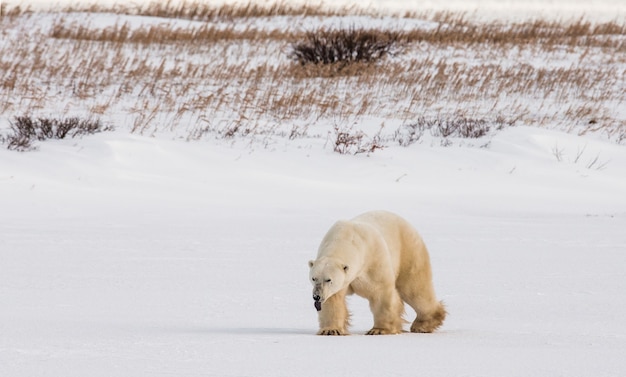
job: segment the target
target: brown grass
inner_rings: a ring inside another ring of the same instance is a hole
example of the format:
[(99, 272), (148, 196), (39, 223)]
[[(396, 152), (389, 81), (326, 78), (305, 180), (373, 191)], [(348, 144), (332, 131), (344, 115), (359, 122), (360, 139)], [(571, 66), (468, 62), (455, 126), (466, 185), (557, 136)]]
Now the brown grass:
[[(395, 42), (410, 43), (425, 43), (435, 45), (461, 45), (468, 47), (487, 45), (504, 48), (514, 45), (534, 45), (546, 50), (562, 46), (596, 47), (613, 49), (617, 52), (626, 51), (626, 42), (623, 37), (626, 33), (626, 23), (620, 24), (612, 22), (593, 24), (582, 19), (570, 24), (564, 24), (554, 21), (539, 20), (503, 26), (497, 23), (474, 25), (460, 18), (457, 23), (447, 23), (456, 20), (449, 14), (435, 30), (417, 29), (402, 32), (386, 30), (362, 30), (351, 27), (352, 31), (372, 35)], [(324, 29), (307, 31), (289, 30), (263, 30), (250, 25), (241, 29), (237, 23), (223, 25), (208, 23), (186, 27), (173, 27), (169, 25), (155, 25), (133, 28), (127, 23), (119, 23), (112, 27), (102, 29), (92, 28), (88, 26), (69, 24), (62, 18), (55, 25), (50, 34), (51, 38), (83, 40), (105, 42), (154, 44), (189, 42), (208, 42), (224, 40), (274, 40), (302, 44), (315, 38), (332, 39), (336, 33), (345, 33), (347, 29)]]
[(242, 30), (233, 25), (223, 27), (210, 24), (203, 24), (195, 28), (173, 27), (166, 25), (151, 25), (133, 29), (128, 22), (101, 29), (92, 29), (82, 26), (68, 25), (61, 20), (53, 26), (50, 37), (58, 39), (70, 39), (88, 41), (123, 43), (159, 44), (168, 43), (209, 43), (219, 41), (226, 41), (247, 40), (251, 41), (272, 40), (282, 40), (295, 38), (293, 33), (274, 30), (261, 30), (251, 27)]
[(626, 23), (622, 24), (611, 22), (594, 25), (582, 19), (570, 24), (563, 24), (556, 21), (550, 21), (540, 20), (503, 26), (498, 23), (475, 25), (470, 24), (462, 20), (459, 24), (452, 24), (442, 23), (435, 31), (421, 30), (414, 30), (406, 33), (406, 40), (414, 42), (423, 42), (433, 44), (455, 45), (461, 44), (469, 47), (486, 44), (496, 46), (505, 46), (534, 44), (546, 49), (553, 48), (557, 46), (574, 46), (614, 48), (618, 51), (626, 51), (626, 42), (621, 38), (607, 38), (607, 36), (626, 36)]
[(12, 19), (25, 14), (31, 13), (31, 9), (28, 7), (24, 8), (18, 5), (16, 6), (10, 6), (5, 2), (0, 2), (0, 19)]
[[(428, 20), (440, 23), (436, 29), (419, 28), (397, 32), (403, 50), (376, 61), (333, 64), (299, 64), (288, 56), (292, 47), (309, 36), (333, 30), (260, 28), (255, 21), (257, 17), (368, 13), (361, 10), (294, 9), (285, 4), (264, 10), (249, 6), (177, 8), (170, 3), (154, 3), (145, 9), (127, 7), (113, 12), (201, 20), (184, 27), (161, 23), (136, 27), (122, 20), (108, 28), (97, 28), (63, 11), (50, 30), (34, 32), (28, 43), (15, 32), (19, 27), (30, 29), (35, 14), (6, 10), (13, 15), (12, 22), (0, 22), (0, 35), (7, 38), (0, 45), (0, 114), (39, 113), (48, 109), (62, 109), (62, 116), (85, 111), (106, 119), (123, 117), (132, 132), (148, 134), (168, 130), (192, 139), (213, 135), (225, 138), (244, 136), (265, 139), (278, 135), (286, 138), (327, 137), (329, 123), (342, 129), (367, 119), (386, 119), (388, 136), (420, 119), (440, 120), (443, 124), (480, 119), (479, 129), (497, 129), (497, 122), (554, 126), (584, 132), (603, 132), (617, 141), (626, 141), (626, 122), (618, 109), (624, 105), (626, 24), (612, 23), (591, 24), (582, 20), (571, 23), (540, 21), (503, 25), (497, 23), (473, 24), (462, 15), (446, 13), (431, 15)], [(98, 7), (86, 11), (109, 13), (112, 9)]]
[(293, 16), (304, 17), (317, 16), (321, 17), (350, 15), (360, 15), (378, 17), (390, 14), (386, 12), (382, 12), (356, 5), (337, 7), (328, 5), (324, 2), (301, 4), (293, 4), (288, 1), (269, 1), (262, 3), (247, 3), (223, 4), (217, 5), (199, 1), (175, 1), (169, 0), (164, 2), (158, 1), (142, 4), (118, 4), (114, 6), (93, 4), (87, 6), (79, 5), (62, 8), (63, 12), (110, 13), (156, 17), (200, 21), (231, 20), (267, 17)]

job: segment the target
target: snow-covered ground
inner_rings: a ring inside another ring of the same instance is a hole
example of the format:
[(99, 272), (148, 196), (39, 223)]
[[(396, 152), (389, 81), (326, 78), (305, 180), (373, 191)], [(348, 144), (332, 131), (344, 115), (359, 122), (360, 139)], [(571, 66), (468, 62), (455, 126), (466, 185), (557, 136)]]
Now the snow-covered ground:
[[(257, 376), (381, 375), (480, 376), (620, 376), (626, 372), (626, 309), (624, 268), (626, 255), (626, 149), (613, 143), (521, 126), (495, 135), (489, 148), (437, 147), (389, 148), (369, 156), (343, 156), (321, 148), (283, 148), (272, 151), (146, 138), (115, 132), (83, 139), (44, 143), (38, 152), (20, 153), (0, 150), (0, 260), (0, 376), (152, 376), (156, 375)], [(436, 288), (451, 314), (441, 330), (435, 334), (373, 337), (361, 335), (371, 327), (371, 316), (364, 299), (352, 297), (353, 337), (316, 337), (317, 321), (310, 295), (307, 264), (327, 228), (335, 221), (377, 207), (401, 213), (420, 229), (431, 251)], [(587, 169), (584, 164), (597, 155), (607, 163), (602, 170)], [(567, 157), (558, 163), (551, 148), (558, 143)], [(576, 164), (570, 158), (585, 145), (585, 152)]]
[[(188, 142), (161, 134), (151, 137), (128, 133), (130, 126), (84, 138), (41, 142), (37, 151), (19, 153), (0, 148), (0, 376), (354, 376), (626, 376), (626, 186), (626, 148), (598, 133), (579, 135), (527, 124), (508, 128), (471, 143), (458, 139), (448, 148), (428, 136), (407, 148), (391, 145), (368, 156), (335, 154), (325, 138), (279, 139), (268, 145), (210, 139)], [(373, 324), (365, 299), (351, 297), (352, 337), (317, 337), (317, 315), (311, 299), (307, 262), (315, 256), (319, 241), (334, 221), (373, 209), (387, 209), (401, 214), (418, 228), (430, 250), (437, 294), (446, 304), (450, 315), (438, 333), (371, 337), (363, 335)]]

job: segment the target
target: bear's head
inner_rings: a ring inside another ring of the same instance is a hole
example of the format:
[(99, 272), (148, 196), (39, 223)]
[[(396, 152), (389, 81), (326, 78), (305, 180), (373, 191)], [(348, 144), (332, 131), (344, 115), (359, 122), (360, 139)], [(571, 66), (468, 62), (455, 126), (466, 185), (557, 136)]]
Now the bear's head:
[(310, 272), (309, 275), (310, 281), (313, 286), (313, 298), (316, 303), (315, 305), (319, 312), (322, 303), (339, 291), (344, 288), (347, 272), (349, 268), (348, 266), (330, 258), (323, 257), (313, 261), (309, 261)]

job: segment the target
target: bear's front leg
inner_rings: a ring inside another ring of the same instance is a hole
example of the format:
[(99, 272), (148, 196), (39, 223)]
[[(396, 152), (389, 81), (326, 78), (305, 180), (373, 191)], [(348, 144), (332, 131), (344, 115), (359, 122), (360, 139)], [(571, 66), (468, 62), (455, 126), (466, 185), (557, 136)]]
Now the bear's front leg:
[(381, 297), (377, 298), (370, 298), (370, 307), (374, 317), (374, 327), (365, 334), (367, 335), (381, 335), (398, 334), (402, 333), (402, 323), (403, 325), (402, 315), (404, 312), (404, 305), (397, 292), (394, 290), (388, 292)]
[(317, 334), (320, 335), (349, 335), (347, 328), (349, 324), (349, 315), (345, 299), (346, 293), (345, 291), (341, 291), (330, 297), (321, 305), (321, 309), (318, 313), (319, 319), (320, 329)]

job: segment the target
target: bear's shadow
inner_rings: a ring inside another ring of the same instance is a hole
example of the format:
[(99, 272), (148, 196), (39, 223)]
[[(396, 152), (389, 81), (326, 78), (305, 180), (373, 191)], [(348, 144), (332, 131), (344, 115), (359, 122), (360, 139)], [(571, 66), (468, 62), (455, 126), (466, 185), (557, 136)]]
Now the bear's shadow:
[(307, 329), (289, 328), (254, 327), (214, 327), (192, 326), (168, 326), (170, 327), (160, 329), (169, 332), (183, 334), (217, 334), (224, 335), (228, 334), (235, 335), (311, 335), (311, 334), (315, 335), (317, 330), (312, 328)]
[(317, 333), (315, 329), (307, 329), (285, 328), (262, 328), (264, 327), (252, 328), (239, 327), (227, 328), (221, 327), (219, 328), (205, 328), (204, 331), (209, 333), (220, 334), (249, 335), (274, 335), (278, 334), (287, 335), (308, 335)]

